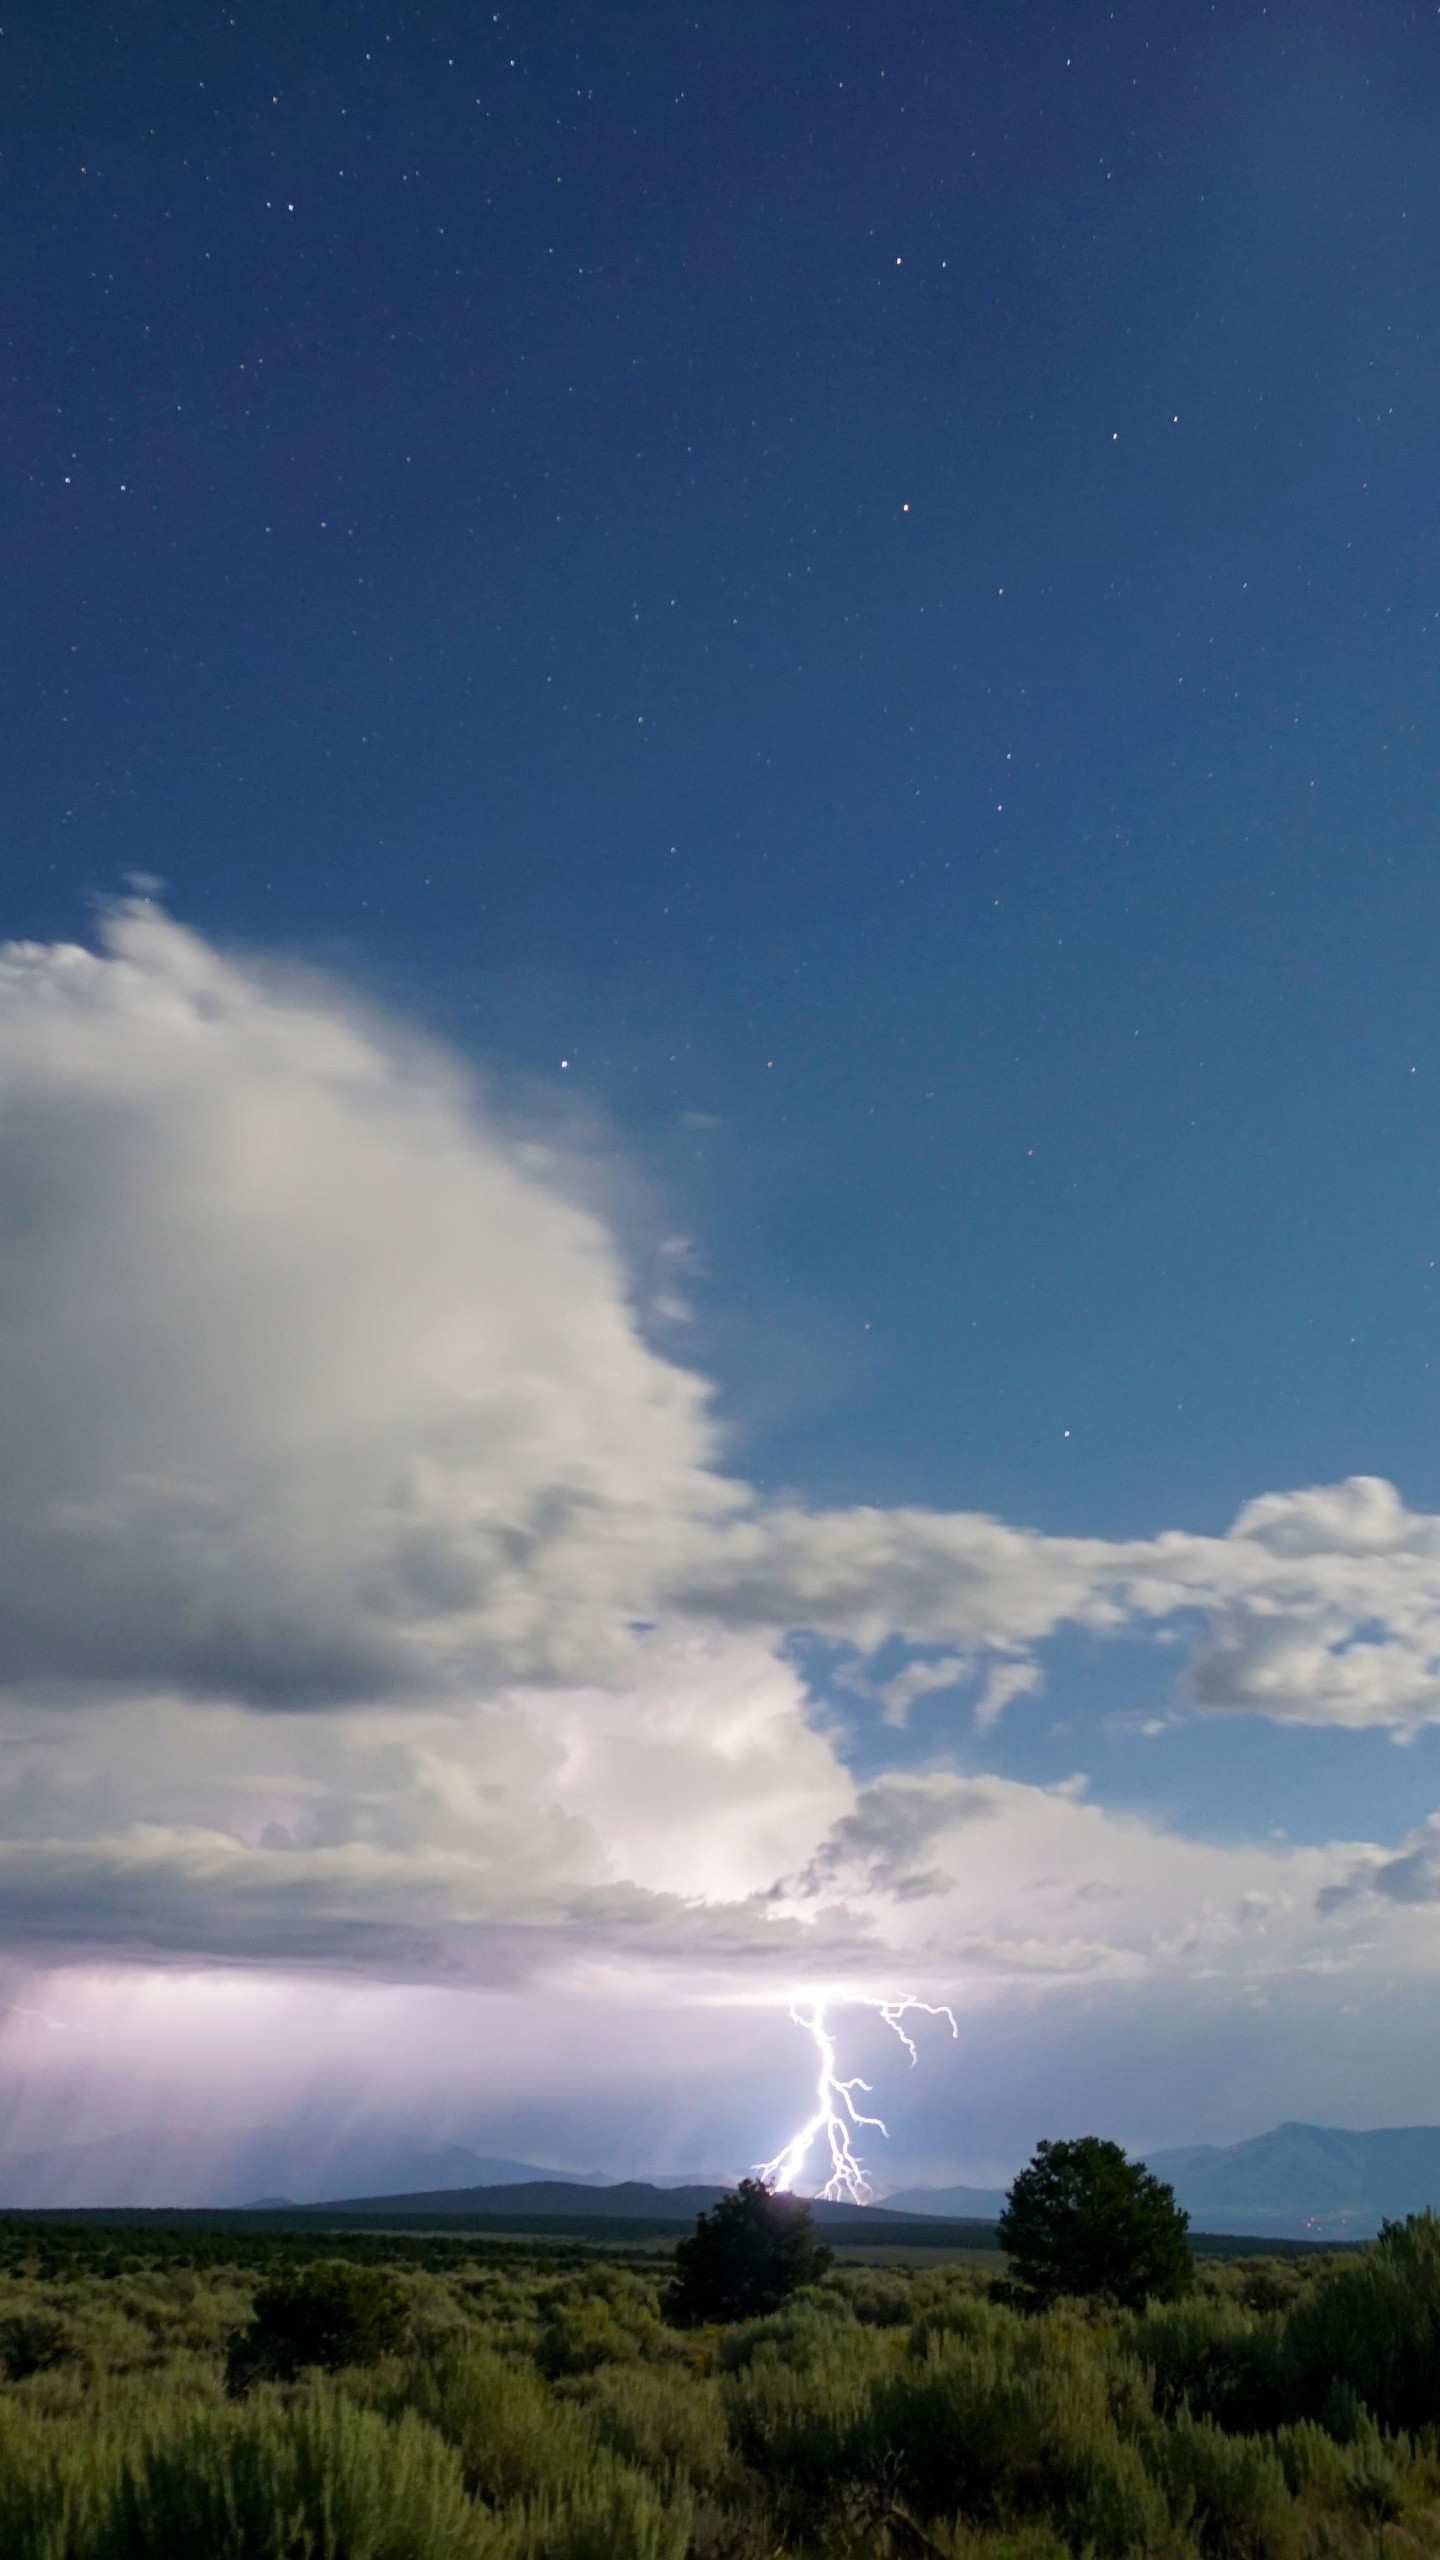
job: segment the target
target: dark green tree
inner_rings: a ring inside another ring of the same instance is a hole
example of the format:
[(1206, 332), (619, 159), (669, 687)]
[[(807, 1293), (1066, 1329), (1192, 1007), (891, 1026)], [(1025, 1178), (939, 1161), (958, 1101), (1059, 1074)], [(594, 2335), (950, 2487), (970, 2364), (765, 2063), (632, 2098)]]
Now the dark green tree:
[(817, 2240), (807, 2202), (787, 2193), (775, 2193), (759, 2180), (745, 2179), (710, 2211), (699, 2214), (694, 2235), (676, 2246), (677, 2276), (666, 2303), (670, 2318), (680, 2323), (739, 2321), (771, 2312), (800, 2286), (815, 2280), (832, 2263), (833, 2253)]
[(1140, 2308), (1148, 2298), (1176, 2299), (1191, 2289), (1194, 2268), (1186, 2237), (1189, 2217), (1176, 2203), (1173, 2190), (1113, 2142), (1090, 2136), (1070, 2141), (1043, 2141), (1010, 2189), (997, 2232), (1026, 2302), (1042, 2308), (1063, 2295), (1102, 2296), (1121, 2304)]
[(232, 2392), (243, 2391), (256, 2380), (292, 2380), (305, 2368), (372, 2364), (404, 2346), (408, 2331), (408, 2310), (404, 2290), (385, 2269), (358, 2266), (342, 2260), (320, 2260), (276, 2275), (256, 2293), (250, 2327), (231, 2336), (227, 2353), (227, 2383)]
[(1428, 2209), (1401, 2222), (1385, 2221), (1374, 2244), (1364, 2254), (1315, 2281), (1300, 2299), (1287, 2324), (1286, 2347), (1303, 2414), (1334, 2425), (1344, 2394), (1365, 2404), (1383, 2428), (1414, 2431), (1435, 2426), (1440, 2417), (1440, 2216)]

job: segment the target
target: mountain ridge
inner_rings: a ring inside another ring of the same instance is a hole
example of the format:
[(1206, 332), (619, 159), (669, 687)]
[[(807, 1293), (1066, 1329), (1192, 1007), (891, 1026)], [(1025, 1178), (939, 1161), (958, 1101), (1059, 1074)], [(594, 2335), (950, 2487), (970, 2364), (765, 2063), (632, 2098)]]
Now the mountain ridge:
[[(474, 2209), (522, 2211), (623, 2217), (636, 2211), (675, 2220), (706, 2209), (735, 2181), (715, 2173), (619, 2180), (480, 2153), (458, 2144), (422, 2147), (379, 2136), (317, 2137), (305, 2131), (253, 2125), (217, 2133), (182, 2127), (156, 2127), (0, 2156), (0, 2209), (328, 2206), (451, 2213)], [(1197, 2232), (1363, 2240), (1385, 2221), (1440, 2201), (1440, 2124), (1353, 2130), (1290, 2121), (1231, 2145), (1191, 2144), (1145, 2154), (1149, 2168), (1173, 2185)], [(956, 2184), (895, 2189), (866, 2211), (911, 2218), (993, 2222), (1004, 2206), (1003, 2189)]]
[[(1230, 2231), (1278, 2230), (1290, 2236), (1370, 2237), (1381, 2223), (1440, 2203), (1440, 2126), (1386, 2127), (1355, 2131), (1288, 2120), (1267, 2133), (1227, 2146), (1194, 2146), (1151, 2154), (1149, 2165), (1172, 2185), (1198, 2227), (1219, 2213)], [(1275, 2213), (1283, 2205), (1291, 2218), (1277, 2225)]]
[[(734, 2191), (733, 2183), (663, 2187), (653, 2182), (629, 2180), (602, 2187), (580, 2187), (544, 2181), (512, 2186), (438, 2190), (425, 2194), (353, 2197), (296, 2209), (295, 2216), (320, 2227), (332, 2227), (338, 2217), (350, 2222), (463, 2224), (472, 2220), (554, 2232), (568, 2224), (595, 2237), (598, 2227), (609, 2224), (631, 2237), (647, 2229), (679, 2231)], [(820, 2229), (853, 2238), (863, 2230), (897, 2242), (936, 2228), (934, 2217), (913, 2216), (882, 2204), (864, 2205), (815, 2197), (806, 2200)], [(972, 2233), (981, 2228), (987, 2247), (992, 2237), (989, 2223), (946, 2221), (943, 2228)]]
[[(1372, 2236), (1382, 2222), (1440, 2203), (1440, 2126), (1394, 2127), (1355, 2131), (1288, 2120), (1267, 2132), (1230, 2145), (1196, 2144), (1146, 2152), (1146, 2166), (1171, 2186), (1197, 2232), (1356, 2239)], [(1004, 2190), (959, 2186), (903, 2189), (884, 2199), (893, 2210), (942, 2217), (996, 2218), (1005, 2204)]]

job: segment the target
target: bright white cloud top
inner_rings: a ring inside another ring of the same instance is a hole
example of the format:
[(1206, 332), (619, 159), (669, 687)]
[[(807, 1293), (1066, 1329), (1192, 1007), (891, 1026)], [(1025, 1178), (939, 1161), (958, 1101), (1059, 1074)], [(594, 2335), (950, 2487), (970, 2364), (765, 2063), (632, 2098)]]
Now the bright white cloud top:
[(804, 1631), (869, 1651), (897, 1636), (922, 1650), (885, 1689), (892, 1721), (936, 1681), (973, 1673), (989, 1717), (1039, 1678), (1031, 1649), (1059, 1630), (1179, 1629), (1190, 1647), (1181, 1690), (1193, 1711), (1408, 1732), (1440, 1720), (1440, 1526), (1374, 1478), (1255, 1499), (1223, 1537), (1051, 1538), (973, 1514), (768, 1508), (724, 1471), (703, 1383), (647, 1344), (616, 1244), (554, 1153), (509, 1134), (459, 1065), (320, 981), (216, 952), (141, 900), (113, 912), (99, 950), (10, 945), (0, 957), (0, 1375), (8, 1457), (0, 1494), (0, 1937), (38, 1963), (136, 1957), (338, 1969), (383, 1981), (571, 1984), (633, 1975), (712, 1999), (773, 2000), (800, 1982), (982, 1998), (996, 1985), (1218, 1983), (1434, 1971), (1440, 1835), (1423, 1823), (1403, 1850), (1193, 1841), (1060, 1790), (934, 1769), (856, 1782), (809, 1702), (786, 1641)]

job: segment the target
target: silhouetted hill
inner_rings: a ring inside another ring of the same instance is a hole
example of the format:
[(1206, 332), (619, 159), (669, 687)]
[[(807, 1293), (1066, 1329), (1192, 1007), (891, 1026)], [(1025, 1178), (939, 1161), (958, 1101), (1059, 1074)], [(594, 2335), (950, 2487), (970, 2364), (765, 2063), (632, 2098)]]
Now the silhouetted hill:
[(884, 2199), (886, 2210), (929, 2217), (994, 2220), (1004, 2207), (1005, 2191), (964, 2186), (899, 2190)]
[[(487, 2214), (511, 2217), (640, 2220), (689, 2223), (700, 2212), (710, 2210), (729, 2189), (723, 2184), (698, 2184), (669, 2187), (646, 2181), (626, 2181), (604, 2186), (586, 2186), (542, 2180), (339, 2199), (314, 2210), (379, 2216), (400, 2221), (415, 2216)], [(891, 2207), (862, 2207), (814, 2199), (811, 2209), (817, 2222), (904, 2227), (915, 2219)]]
[(651, 2182), (629, 2181), (599, 2187), (545, 2179), (508, 2184), (489, 2184), (341, 2198), (317, 2210), (381, 2216), (399, 2221), (415, 2215), (466, 2216), (476, 2212), (509, 2217), (639, 2219), (690, 2222), (698, 2212), (709, 2209), (728, 2190), (720, 2184), (663, 2188)]

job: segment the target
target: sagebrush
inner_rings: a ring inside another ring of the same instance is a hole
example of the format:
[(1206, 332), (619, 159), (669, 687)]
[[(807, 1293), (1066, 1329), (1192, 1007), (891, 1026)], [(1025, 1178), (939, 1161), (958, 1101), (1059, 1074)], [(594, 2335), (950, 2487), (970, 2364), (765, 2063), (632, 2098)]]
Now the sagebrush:
[[(306, 2244), (214, 2235), (191, 2249), (131, 2232), (46, 2237), (11, 2224), (0, 2247), (0, 2553), (4, 2560), (778, 2560), (1352, 2560), (1440, 2560), (1440, 2220), (1421, 2215), (1345, 2261), (1209, 2263), (1187, 2299), (1130, 2310), (1079, 2299), (1028, 2315), (973, 2271), (834, 2268), (761, 2319), (676, 2329), (667, 2318), (674, 2267), (658, 2254), (530, 2256), (500, 2245), (364, 2243), (355, 2254), (385, 2279), (341, 2280), (345, 2243), (310, 2246), (326, 2268), (297, 2284)], [(296, 2302), (325, 2307), (324, 2362), (348, 2352), (334, 2302), (353, 2318), (356, 2362), (294, 2370), (250, 2351)]]

